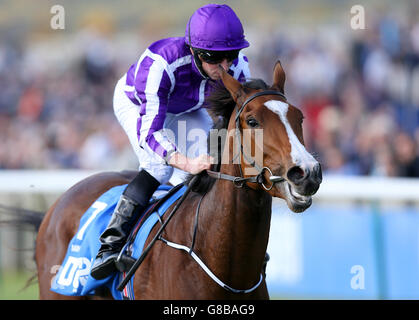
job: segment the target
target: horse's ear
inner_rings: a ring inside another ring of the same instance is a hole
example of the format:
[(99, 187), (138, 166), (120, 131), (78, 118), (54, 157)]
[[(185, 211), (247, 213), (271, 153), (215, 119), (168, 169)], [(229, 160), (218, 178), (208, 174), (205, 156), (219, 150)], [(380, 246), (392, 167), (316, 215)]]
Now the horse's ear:
[(274, 89), (279, 91), (282, 93), (284, 93), (284, 86), (285, 80), (286, 78), (285, 73), (279, 60), (278, 60), (275, 65), (274, 67), (273, 76), (273, 82), (272, 89)]
[(238, 100), (244, 96), (244, 92), (242, 84), (237, 80), (225, 71), (223, 67), (220, 64), (219, 68), (220, 68), (221, 79), (225, 87), (230, 93), (233, 99), (238, 104)]

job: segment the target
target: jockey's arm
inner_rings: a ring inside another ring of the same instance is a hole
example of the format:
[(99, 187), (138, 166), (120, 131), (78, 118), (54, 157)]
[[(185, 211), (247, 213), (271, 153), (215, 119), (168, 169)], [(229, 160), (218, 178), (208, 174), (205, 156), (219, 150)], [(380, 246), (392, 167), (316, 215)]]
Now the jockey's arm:
[(213, 159), (207, 155), (202, 155), (196, 158), (188, 158), (177, 151), (176, 146), (171, 143), (163, 132), (163, 128), (165, 117), (167, 110), (168, 99), (172, 85), (170, 78), (167, 73), (165, 66), (158, 61), (154, 61), (152, 67), (148, 66), (141, 66), (136, 80), (139, 88), (144, 83), (146, 84), (145, 89), (138, 90), (136, 97), (142, 105), (143, 111), (141, 118), (140, 134), (139, 143), (141, 147), (149, 152), (158, 155), (162, 162), (192, 174), (196, 174), (206, 169), (209, 169)]

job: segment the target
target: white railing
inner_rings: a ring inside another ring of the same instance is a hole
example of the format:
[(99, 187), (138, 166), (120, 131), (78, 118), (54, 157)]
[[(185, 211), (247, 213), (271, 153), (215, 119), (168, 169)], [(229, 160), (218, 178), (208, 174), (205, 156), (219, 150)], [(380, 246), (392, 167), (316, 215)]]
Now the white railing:
[[(370, 200), (385, 201), (408, 202), (419, 202), (419, 179), (399, 178), (373, 177), (335, 176), (329, 176), (325, 175), (323, 179), (320, 189), (313, 199), (321, 201), (333, 199), (334, 200)], [(100, 171), (76, 170), (0, 170), (0, 193), (62, 193), (81, 180)]]
[(0, 193), (60, 193), (64, 192), (72, 186), (83, 179), (98, 172), (99, 171), (77, 170), (0, 170)]

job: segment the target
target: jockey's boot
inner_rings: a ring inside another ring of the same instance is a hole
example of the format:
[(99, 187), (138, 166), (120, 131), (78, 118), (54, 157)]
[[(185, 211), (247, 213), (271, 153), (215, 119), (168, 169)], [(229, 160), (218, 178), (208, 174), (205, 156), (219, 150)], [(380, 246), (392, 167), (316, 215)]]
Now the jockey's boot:
[(98, 280), (104, 279), (116, 270), (115, 262), (133, 227), (141, 214), (147, 206), (150, 198), (160, 184), (154, 177), (144, 170), (142, 170), (137, 175), (128, 185), (121, 196), (107, 227), (100, 237), (101, 246), (93, 264), (91, 270), (91, 276)]

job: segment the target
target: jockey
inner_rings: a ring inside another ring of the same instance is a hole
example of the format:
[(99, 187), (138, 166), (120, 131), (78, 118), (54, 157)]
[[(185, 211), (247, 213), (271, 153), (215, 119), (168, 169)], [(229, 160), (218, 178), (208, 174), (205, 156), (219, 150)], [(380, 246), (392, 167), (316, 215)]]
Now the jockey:
[[(212, 158), (207, 155), (207, 135), (212, 125), (212, 119), (202, 106), (205, 98), (209, 93), (211, 84), (220, 80), (219, 65), (229, 72), (232, 76), (242, 82), (251, 77), (247, 59), (240, 51), (250, 45), (245, 39), (242, 24), (232, 9), (228, 5), (209, 4), (198, 9), (191, 17), (186, 27), (185, 37), (176, 37), (159, 40), (147, 48), (140, 58), (116, 84), (113, 103), (116, 117), (125, 131), (139, 160), (139, 173), (128, 185), (121, 196), (107, 227), (100, 237), (101, 246), (91, 269), (91, 275), (96, 279), (104, 279), (116, 270), (115, 261), (122, 247), (139, 216), (148, 204), (149, 199), (160, 184), (167, 183), (174, 172), (196, 174), (210, 167)], [(188, 134), (204, 132), (204, 137), (197, 142)]]

